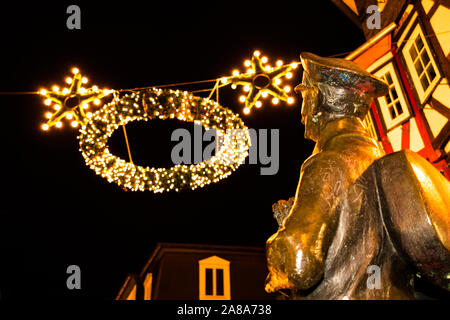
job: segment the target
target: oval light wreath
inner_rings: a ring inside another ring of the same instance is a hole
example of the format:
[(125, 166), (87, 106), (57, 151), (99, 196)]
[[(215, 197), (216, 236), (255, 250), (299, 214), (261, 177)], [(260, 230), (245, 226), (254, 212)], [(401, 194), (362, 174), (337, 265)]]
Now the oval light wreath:
[[(211, 100), (193, 95), (185, 91), (163, 90), (153, 88), (125, 95), (121, 98), (117, 97), (94, 113), (87, 121), (86, 125), (80, 128), (80, 133), (78, 137), (80, 144), (80, 150), (88, 166), (110, 182), (114, 182), (120, 186), (133, 191), (143, 191), (148, 190), (156, 193), (173, 190), (195, 189), (220, 180), (231, 174), (247, 158), (250, 141), (250, 137), (248, 129), (240, 118), (230, 110)], [(164, 168), (142, 167), (126, 161), (110, 153), (107, 144), (109, 138), (118, 127), (132, 121), (139, 120), (157, 119), (165, 119), (174, 118), (203, 125), (206, 129), (215, 128), (217, 133), (216, 138), (221, 137), (222, 145), (215, 155), (199, 164), (191, 165), (178, 164), (170, 168)]]

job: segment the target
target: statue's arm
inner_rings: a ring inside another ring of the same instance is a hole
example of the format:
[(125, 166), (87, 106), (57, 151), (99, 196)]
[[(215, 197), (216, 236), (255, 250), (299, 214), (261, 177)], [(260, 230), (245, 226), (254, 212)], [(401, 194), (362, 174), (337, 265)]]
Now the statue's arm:
[(302, 168), (293, 206), (277, 233), (270, 238), (267, 243), (268, 266), (273, 278), (268, 283), (268, 290), (272, 289), (291, 288), (307, 289), (319, 281), (323, 273), (324, 263), (324, 255), (329, 245), (337, 220), (335, 209), (348, 186), (346, 167), (345, 163), (336, 152), (321, 152), (306, 161)]

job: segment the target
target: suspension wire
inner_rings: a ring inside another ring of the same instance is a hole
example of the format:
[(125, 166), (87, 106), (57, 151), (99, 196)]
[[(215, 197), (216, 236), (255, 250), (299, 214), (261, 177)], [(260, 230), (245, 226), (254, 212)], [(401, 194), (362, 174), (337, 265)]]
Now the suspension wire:
[[(227, 83), (218, 85), (217, 84), (221, 78), (217, 78), (215, 79), (203, 80), (186, 82), (165, 84), (134, 88), (126, 89), (122, 89), (114, 90), (119, 92), (128, 91), (135, 91), (153, 88), (163, 88), (168, 87), (181, 86), (195, 84), (212, 82), (216, 82), (217, 88), (227, 85)], [(41, 94), (37, 91), (10, 91), (8, 92), (0, 92), (0, 95), (22, 95)], [(349, 52), (344, 52), (331, 55), (326, 57), (331, 58), (345, 56), (349, 54), (354, 51), (347, 51)], [(435, 37), (438, 35), (448, 33), (450, 32), (450, 30), (432, 34), (427, 34), (423, 36), (426, 38), (431, 37)], [(192, 92), (205, 92), (211, 90), (211, 89), (204, 89), (200, 90), (190, 91)], [(415, 40), (415, 38), (410, 38), (402, 41), (406, 42)], [(294, 63), (301, 64), (301, 61), (294, 61)], [(391, 43), (396, 45), (399, 41)], [(215, 91), (216, 86), (213, 89)], [(216, 93), (218, 96), (218, 91)]]
[(129, 159), (132, 164), (133, 162), (130, 149), (129, 143), (126, 130), (125, 125), (122, 125), (124, 135), (126, 143)]

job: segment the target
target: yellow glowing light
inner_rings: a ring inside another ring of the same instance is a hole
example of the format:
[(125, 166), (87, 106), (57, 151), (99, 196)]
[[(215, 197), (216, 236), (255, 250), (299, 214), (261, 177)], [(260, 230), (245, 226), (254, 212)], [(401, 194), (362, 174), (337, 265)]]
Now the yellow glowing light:
[(71, 122), (71, 126), (75, 128), (76, 127), (78, 126), (78, 122), (74, 120), (74, 121)]
[(298, 63), (297, 63), (293, 62), (295, 63), (291, 63), (291, 67), (292, 69), (296, 69), (298, 65)]
[(287, 101), (289, 105), (290, 104), (293, 104), (295, 100), (293, 99), (295, 98), (289, 97)]
[(87, 103), (83, 103), (82, 106), (83, 109), (88, 109), (89, 108), (89, 104)]
[(226, 84), (228, 81), (226, 77), (222, 77), (224, 78), (221, 78), (221, 82), (222, 84)]
[(246, 107), (246, 109), (245, 107), (243, 111), (244, 113), (245, 114), (249, 114), (250, 112), (250, 108)]
[(291, 87), (289, 86), (285, 86), (284, 89), (285, 92), (288, 93), (291, 91)]
[[(87, 107), (89, 102), (93, 101), (97, 104), (100, 104), (100, 99), (114, 91), (112, 90), (104, 90), (99, 93), (97, 85), (89, 89), (81, 87), (81, 83), (87, 83), (88, 79), (80, 74), (78, 68), (72, 68), (73, 77), (66, 77), (65, 81), (70, 85), (70, 88), (64, 88), (60, 92), (58, 86), (53, 86), (51, 93), (44, 89), (40, 90), (40, 94), (44, 95), (47, 98), (44, 103), (50, 106), (52, 101), (56, 103), (53, 107), (56, 112), (50, 116), (46, 114), (48, 119), (47, 124), (48, 128), (55, 126), (59, 128), (63, 125), (61, 121), (64, 118), (75, 121), (79, 123), (85, 124), (86, 120), (86, 115), (83, 109)], [(77, 105), (72, 104), (78, 102)]]
[(237, 87), (237, 85), (236, 84), (232, 84), (231, 87), (232, 89), (236, 89)]
[(232, 75), (234, 76), (238, 76), (239, 75), (239, 71), (237, 70), (233, 70)]
[(245, 107), (250, 111), (252, 107), (256, 105), (256, 103), (260, 97), (264, 98), (270, 95), (278, 99), (275, 101), (287, 101), (289, 97), (286, 91), (291, 91), (290, 87), (285, 91), (280, 86), (282, 82), (281, 78), (286, 75), (288, 79), (292, 77), (292, 65), (283, 65), (282, 60), (276, 61), (276, 67), (273, 67), (267, 64), (269, 58), (265, 56), (260, 57), (261, 53), (257, 50), (253, 54), (251, 60), (246, 60), (245, 65), (249, 67), (246, 74), (239, 74), (238, 72), (234, 72), (232, 76), (228, 78), (228, 82), (234, 88), (238, 85), (242, 85), (245, 92), (248, 92), (245, 102)]
[(100, 99), (94, 99), (94, 103), (95, 105), (99, 105), (101, 103)]
[(256, 109), (257, 108), (260, 108), (262, 105), (261, 101), (257, 101), (255, 104)]
[(43, 124), (41, 128), (42, 128), (42, 130), (46, 131), (50, 128), (49, 127), (47, 124)]
[(246, 98), (246, 97), (242, 95), (241, 97), (240, 95), (239, 101), (241, 102), (245, 102)]
[(275, 105), (277, 105), (279, 103), (279, 99), (275, 97), (275, 98), (272, 99), (272, 103)]
[(52, 117), (52, 113), (51, 112), (47, 112), (45, 115), (46, 118), (49, 119)]
[(87, 112), (86, 115), (87, 118), (91, 118), (93, 114), (91, 113), (93, 112)]
[[(229, 110), (222, 107), (214, 100), (193, 96), (192, 93), (152, 88), (127, 94), (120, 98), (116, 97), (102, 108), (98, 109), (82, 128), (79, 135), (80, 149), (87, 165), (97, 173), (108, 180), (130, 191), (150, 191), (155, 192), (178, 191), (182, 189), (195, 189), (220, 180), (230, 175), (238, 166), (244, 162), (248, 154), (250, 135), (242, 120)], [(203, 125), (207, 129), (215, 129), (219, 132), (223, 142), (219, 153), (205, 161), (195, 165), (176, 165), (170, 168), (162, 168), (142, 167), (126, 161), (110, 153), (108, 149), (107, 141), (122, 124), (132, 121), (156, 118), (163, 119), (177, 118)], [(103, 130), (98, 130), (97, 120), (107, 124)], [(195, 107), (195, 115), (190, 111), (191, 106), (201, 106), (200, 111)], [(163, 104), (172, 103), (173, 108), (164, 108)]]

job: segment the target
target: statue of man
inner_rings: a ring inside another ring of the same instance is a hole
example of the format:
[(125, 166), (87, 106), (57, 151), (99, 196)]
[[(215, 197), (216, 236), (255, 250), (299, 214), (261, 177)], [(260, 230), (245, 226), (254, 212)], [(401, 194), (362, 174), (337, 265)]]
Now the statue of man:
[(313, 153), (302, 165), (295, 197), (287, 216), (276, 220), (281, 221), (279, 231), (267, 240), (267, 256), (269, 275), (266, 284), (266, 291), (271, 292), (290, 288), (294, 299), (414, 299), (413, 279), (414, 273), (410, 261), (391, 238), (381, 213), (380, 200), (373, 175), (368, 173), (368, 168), (378, 159), (384, 156), (376, 141), (370, 136), (362, 121), (366, 115), (373, 98), (386, 95), (388, 91), (387, 85), (361, 68), (355, 63), (343, 59), (325, 58), (306, 52), (300, 55), (304, 70), (302, 83), (294, 89), (297, 93), (301, 92), (303, 98), (302, 113), (302, 122), (305, 126), (305, 137), (316, 142)]

